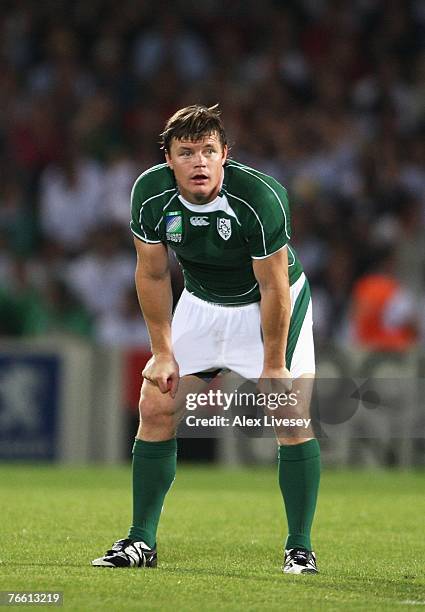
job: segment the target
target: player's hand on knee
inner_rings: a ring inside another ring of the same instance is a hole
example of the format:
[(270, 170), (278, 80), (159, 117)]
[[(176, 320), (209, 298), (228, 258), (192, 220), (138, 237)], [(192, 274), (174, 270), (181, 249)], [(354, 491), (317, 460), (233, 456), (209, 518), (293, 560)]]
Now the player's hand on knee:
[(262, 393), (283, 393), (291, 391), (292, 385), (292, 379), (291, 374), (286, 367), (275, 368), (269, 367), (264, 367), (259, 380), (257, 386)]
[(147, 363), (142, 373), (145, 380), (147, 380), (158, 387), (162, 394), (170, 392), (171, 397), (174, 398), (178, 390), (179, 378), (179, 367), (173, 355), (153, 355)]

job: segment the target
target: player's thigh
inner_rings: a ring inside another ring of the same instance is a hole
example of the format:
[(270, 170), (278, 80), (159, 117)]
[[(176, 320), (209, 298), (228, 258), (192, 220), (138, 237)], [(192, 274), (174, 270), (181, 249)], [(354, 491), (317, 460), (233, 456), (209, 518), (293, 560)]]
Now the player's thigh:
[(274, 417), (274, 426), (276, 438), (280, 444), (291, 444), (298, 443), (313, 438), (314, 434), (311, 417), (311, 401), (314, 384), (314, 373), (305, 373), (292, 381), (292, 389), (285, 394), (284, 401), (273, 410), (266, 409), (267, 415)]

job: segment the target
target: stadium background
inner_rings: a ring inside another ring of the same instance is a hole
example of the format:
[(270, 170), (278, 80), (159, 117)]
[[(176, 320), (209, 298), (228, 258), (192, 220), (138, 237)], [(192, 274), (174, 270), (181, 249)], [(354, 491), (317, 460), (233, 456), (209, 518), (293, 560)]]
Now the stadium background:
[[(101, 460), (112, 462), (128, 458), (134, 426), (141, 365), (147, 354), (147, 335), (136, 300), (133, 277), (135, 258), (129, 227), (129, 194), (133, 181), (145, 168), (163, 160), (157, 142), (165, 119), (179, 107), (195, 102), (220, 104), (235, 158), (273, 175), (288, 187), (292, 209), (293, 241), (313, 288), (315, 331), (319, 362), (334, 365), (344, 359), (352, 363), (373, 351), (391, 361), (383, 376), (418, 377), (425, 336), (425, 206), (424, 135), (425, 59), (423, 43), (425, 16), (423, 2), (398, 0), (218, 2), (56, 1), (22, 1), (2, 2), (0, 13), (0, 95), (2, 112), (0, 120), (0, 341), (0, 453), (3, 458), (58, 458), (75, 461)], [(260, 453), (232, 455), (228, 447), (206, 439), (181, 442), (181, 457), (189, 459), (243, 461), (271, 460)], [(391, 451), (389, 440), (383, 451), (368, 458), (375, 464), (423, 463), (423, 446), (419, 439), (398, 454)], [(174, 297), (181, 291), (181, 275), (172, 259)], [(377, 273), (392, 287), (384, 296), (373, 282)], [(331, 443), (324, 459), (336, 464), (342, 457)], [(376, 306), (372, 319), (364, 321), (361, 315), (365, 302)], [(355, 451), (344, 449), (345, 462), (355, 461)], [(359, 368), (347, 365), (345, 376), (354, 376)], [(391, 333), (384, 323), (384, 314), (391, 322)]]

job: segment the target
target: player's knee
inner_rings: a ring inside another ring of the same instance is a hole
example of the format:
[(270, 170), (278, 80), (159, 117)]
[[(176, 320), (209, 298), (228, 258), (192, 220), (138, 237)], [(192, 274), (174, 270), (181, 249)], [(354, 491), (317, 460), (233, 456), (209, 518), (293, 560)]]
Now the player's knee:
[(172, 424), (174, 416), (172, 406), (155, 401), (154, 399), (142, 397), (139, 406), (139, 412), (141, 421), (146, 425), (154, 427), (163, 426), (168, 424)]
[(273, 417), (273, 421), (275, 428), (275, 432), (278, 438), (296, 438), (303, 437), (311, 424), (311, 419), (308, 407), (304, 403), (298, 402), (299, 403), (274, 411), (266, 411), (266, 413), (269, 417)]
[(309, 407), (303, 402), (298, 402), (292, 406), (285, 407), (284, 411), (284, 415), (286, 419), (292, 419), (290, 420), (302, 418), (309, 416)]
[(265, 413), (269, 416), (272, 416), (277, 418), (286, 420), (291, 419), (296, 419), (303, 418), (309, 416), (310, 412), (309, 407), (309, 403), (298, 400), (298, 401), (284, 406), (280, 406), (275, 409), (265, 409)]

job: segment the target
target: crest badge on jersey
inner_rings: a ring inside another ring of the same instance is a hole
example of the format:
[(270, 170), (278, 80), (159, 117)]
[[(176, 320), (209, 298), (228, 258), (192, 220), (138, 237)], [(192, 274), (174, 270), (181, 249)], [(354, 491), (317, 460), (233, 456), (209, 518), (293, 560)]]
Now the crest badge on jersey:
[(167, 212), (165, 216), (165, 221), (166, 237), (167, 241), (178, 243), (182, 241), (183, 227), (183, 223), (181, 211)]
[(232, 232), (231, 221), (231, 219), (223, 218), (218, 217), (220, 218), (217, 218), (217, 229), (218, 233), (221, 237), (222, 238), (227, 241), (231, 236)]

